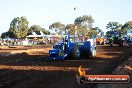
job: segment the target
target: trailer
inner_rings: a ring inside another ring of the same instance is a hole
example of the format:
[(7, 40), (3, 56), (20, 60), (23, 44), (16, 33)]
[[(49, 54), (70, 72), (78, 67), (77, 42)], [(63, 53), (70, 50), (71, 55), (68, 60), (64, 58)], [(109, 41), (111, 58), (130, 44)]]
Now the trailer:
[(72, 41), (70, 35), (66, 35), (63, 39), (62, 37), (62, 40), (52, 47), (52, 50), (49, 50), (49, 60), (59, 60), (74, 59), (81, 59), (83, 57), (87, 57), (91, 58), (96, 56), (96, 45), (95, 41), (97, 40), (93, 39), (89, 39), (86, 41), (81, 40), (81, 41), (78, 40), (78, 36), (74, 36), (74, 41)]

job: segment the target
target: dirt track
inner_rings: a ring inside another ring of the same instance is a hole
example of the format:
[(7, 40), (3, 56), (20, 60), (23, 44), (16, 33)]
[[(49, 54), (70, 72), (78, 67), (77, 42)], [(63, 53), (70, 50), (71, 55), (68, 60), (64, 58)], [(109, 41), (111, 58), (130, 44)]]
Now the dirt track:
[[(6, 49), (0, 49), (1, 53), (7, 53), (12, 52), (19, 50), (21, 50), (21, 53), (17, 54), (10, 55), (4, 56), (1, 54), (0, 61), (0, 86), (4, 88), (79, 88), (83, 86), (78, 85), (76, 81), (77, 68), (81, 65), (86, 70), (86, 74), (111, 74), (114, 69), (120, 64), (124, 61), (130, 56), (132, 55), (132, 47), (127, 47), (129, 46), (123, 47), (117, 47), (111, 48), (107, 46), (98, 46), (97, 49), (97, 57), (91, 60), (92, 59), (85, 58), (78, 60), (68, 60), (61, 62), (48, 62), (44, 59), (47, 59), (47, 52), (43, 52), (42, 50), (44, 49), (45, 51), (46, 47), (29, 48), (24, 48), (25, 51), (22, 51), (22, 48), (16, 49), (14, 48), (9, 50), (8, 48)], [(22, 53), (22, 52), (26, 52), (27, 53)], [(47, 51), (49, 49), (48, 47)], [(30, 53), (29, 51), (30, 48)]]

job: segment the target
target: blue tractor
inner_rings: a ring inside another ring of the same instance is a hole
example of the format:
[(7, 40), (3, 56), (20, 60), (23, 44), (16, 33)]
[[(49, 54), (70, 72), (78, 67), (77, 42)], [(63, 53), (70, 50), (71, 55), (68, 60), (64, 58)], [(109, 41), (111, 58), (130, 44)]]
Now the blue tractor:
[(53, 46), (53, 49), (51, 50), (49, 50), (49, 58), (51, 61), (54, 60), (58, 60), (73, 59), (79, 59), (85, 56), (91, 57), (95, 57), (96, 55), (96, 45), (93, 45), (97, 43), (94, 43), (93, 39), (91, 39), (87, 41), (83, 42), (75, 42), (77, 41), (71, 42), (70, 39), (70, 35), (66, 35), (68, 36), (64, 36), (66, 37), (62, 39), (62, 41)]

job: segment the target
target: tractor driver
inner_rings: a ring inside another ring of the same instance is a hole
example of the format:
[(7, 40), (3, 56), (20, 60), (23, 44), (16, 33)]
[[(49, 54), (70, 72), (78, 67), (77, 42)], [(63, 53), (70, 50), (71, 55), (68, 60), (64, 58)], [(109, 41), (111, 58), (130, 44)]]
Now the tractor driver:
[(68, 41), (67, 35), (64, 40), (64, 49), (68, 48), (67, 47)]

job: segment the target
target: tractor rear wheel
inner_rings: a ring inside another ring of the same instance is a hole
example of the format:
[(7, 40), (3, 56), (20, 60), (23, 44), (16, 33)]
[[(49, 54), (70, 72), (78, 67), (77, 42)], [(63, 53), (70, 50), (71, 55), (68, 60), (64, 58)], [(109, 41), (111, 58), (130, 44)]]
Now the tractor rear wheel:
[(75, 59), (80, 59), (80, 50), (76, 47), (74, 47), (71, 52), (70, 54), (70, 58)]

